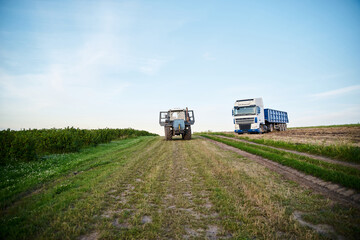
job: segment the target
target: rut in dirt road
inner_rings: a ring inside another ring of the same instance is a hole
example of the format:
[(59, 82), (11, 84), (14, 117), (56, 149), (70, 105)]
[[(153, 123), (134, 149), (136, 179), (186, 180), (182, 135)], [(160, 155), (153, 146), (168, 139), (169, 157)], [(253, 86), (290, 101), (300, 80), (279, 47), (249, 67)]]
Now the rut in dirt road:
[[(290, 179), (315, 190), (334, 200), (339, 201), (343, 203), (349, 204), (354, 207), (360, 209), (360, 193), (352, 189), (349, 189), (333, 183), (324, 181), (320, 179), (310, 175), (305, 174), (290, 167), (285, 166), (262, 157), (249, 153), (228, 145), (209, 139), (205, 139), (212, 142), (220, 147), (237, 153), (249, 159), (251, 159), (259, 163), (264, 165), (270, 169), (281, 174), (287, 178)], [(232, 138), (227, 138), (232, 140)]]
[(282, 148), (275, 147), (267, 145), (256, 143), (242, 139), (229, 137), (218, 135), (214, 135), (217, 137), (233, 140), (245, 143), (250, 144), (257, 146), (264, 146), (269, 148), (283, 151), (299, 155), (308, 157), (326, 162), (330, 163), (337, 164), (349, 167), (355, 168), (360, 170), (360, 164), (353, 163), (335, 160), (327, 157), (320, 156), (307, 153), (290, 150)]

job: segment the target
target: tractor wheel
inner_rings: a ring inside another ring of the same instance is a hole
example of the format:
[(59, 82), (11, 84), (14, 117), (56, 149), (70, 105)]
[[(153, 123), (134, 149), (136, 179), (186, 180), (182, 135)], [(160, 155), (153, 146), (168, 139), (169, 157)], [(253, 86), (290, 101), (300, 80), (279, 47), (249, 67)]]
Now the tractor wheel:
[(165, 139), (168, 140), (172, 140), (172, 132), (170, 127), (165, 127)]
[(183, 139), (186, 140), (190, 140), (191, 138), (191, 126), (189, 126), (186, 130), (185, 128), (185, 133), (183, 135)]

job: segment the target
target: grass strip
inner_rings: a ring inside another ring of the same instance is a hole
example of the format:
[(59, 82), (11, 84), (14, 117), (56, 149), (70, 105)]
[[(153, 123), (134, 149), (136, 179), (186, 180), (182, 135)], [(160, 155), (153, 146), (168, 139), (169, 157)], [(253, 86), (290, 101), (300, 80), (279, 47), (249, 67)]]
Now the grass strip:
[[(282, 141), (277, 141), (269, 139), (252, 139), (248, 137), (244, 137), (236, 136), (238, 138), (253, 142), (255, 143), (267, 145), (301, 152), (310, 153), (317, 155), (321, 155), (333, 158), (338, 160), (347, 162), (360, 163), (360, 147), (342, 144), (343, 145), (327, 145), (329, 146), (321, 145), (310, 144), (298, 143), (294, 143)], [(236, 137), (232, 134), (220, 133), (210, 133), (213, 134), (220, 135), (230, 137)]]
[[(127, 183), (127, 180), (131, 179), (135, 182), (136, 175), (140, 169), (145, 173), (149, 167), (149, 160), (146, 150), (155, 145), (158, 141), (156, 137), (141, 137), (141, 141), (133, 142), (125, 148), (118, 144), (117, 147), (110, 147), (108, 154), (103, 155), (99, 158), (90, 157), (85, 164), (77, 165), (71, 169), (77, 171), (81, 168), (87, 170), (75, 175), (72, 174), (59, 176), (46, 183), (44, 188), (40, 191), (23, 198), (11, 206), (5, 211), (0, 211), (0, 239), (77, 239), (78, 236), (91, 233), (94, 228), (96, 229), (103, 221), (101, 214), (107, 207), (117, 200), (109, 195), (109, 191), (115, 189), (120, 190), (123, 183)], [(79, 160), (76, 158), (87, 158), (79, 152), (73, 161)], [(97, 147), (96, 151), (103, 152), (104, 149)], [(93, 150), (87, 154), (94, 155)], [(130, 143), (128, 140), (121, 140), (125, 142)], [(112, 237), (111, 239), (118, 239), (118, 237)], [(100, 162), (105, 164), (96, 164)]]
[(202, 136), (234, 147), (235, 147), (241, 150), (260, 156), (281, 164), (285, 166), (291, 167), (295, 169), (310, 175), (317, 177), (326, 181), (330, 181), (352, 189), (360, 190), (360, 178), (352, 175), (349, 175), (339, 171), (326, 169), (322, 167), (306, 162), (297, 160), (297, 159), (287, 157), (255, 147), (250, 146), (240, 142), (233, 140), (224, 139), (208, 135), (202, 134), (200, 135)]

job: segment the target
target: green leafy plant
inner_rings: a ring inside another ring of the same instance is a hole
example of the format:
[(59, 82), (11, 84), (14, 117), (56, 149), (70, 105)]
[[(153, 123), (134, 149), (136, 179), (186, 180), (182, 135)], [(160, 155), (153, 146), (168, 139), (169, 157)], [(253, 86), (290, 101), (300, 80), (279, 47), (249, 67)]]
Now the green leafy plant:
[(101, 143), (108, 143), (113, 140), (129, 138), (141, 136), (156, 136), (156, 135), (143, 130), (125, 129), (96, 129), (90, 130), (69, 127), (62, 129), (33, 129), (17, 131), (8, 129), (6, 130), (0, 131), (0, 164), (5, 165), (13, 161), (22, 161), (24, 162), (36, 160), (45, 155), (57, 153), (61, 153), (78, 152), (81, 148), (89, 146), (96, 146)]

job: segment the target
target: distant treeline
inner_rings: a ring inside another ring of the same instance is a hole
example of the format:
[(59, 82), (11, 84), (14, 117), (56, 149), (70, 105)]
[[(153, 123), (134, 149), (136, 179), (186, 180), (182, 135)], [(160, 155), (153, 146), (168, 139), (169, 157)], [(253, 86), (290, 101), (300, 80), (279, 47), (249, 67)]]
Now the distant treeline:
[(12, 161), (32, 161), (38, 159), (42, 156), (50, 154), (61, 153), (75, 152), (86, 146), (95, 146), (101, 143), (107, 143), (113, 140), (141, 136), (154, 136), (157, 134), (153, 134), (146, 131), (135, 130), (130, 128), (126, 129), (98, 129), (90, 130), (68, 127), (64, 129), (33, 129), (16, 131), (8, 129), (0, 131), (0, 164), (3, 165)]

